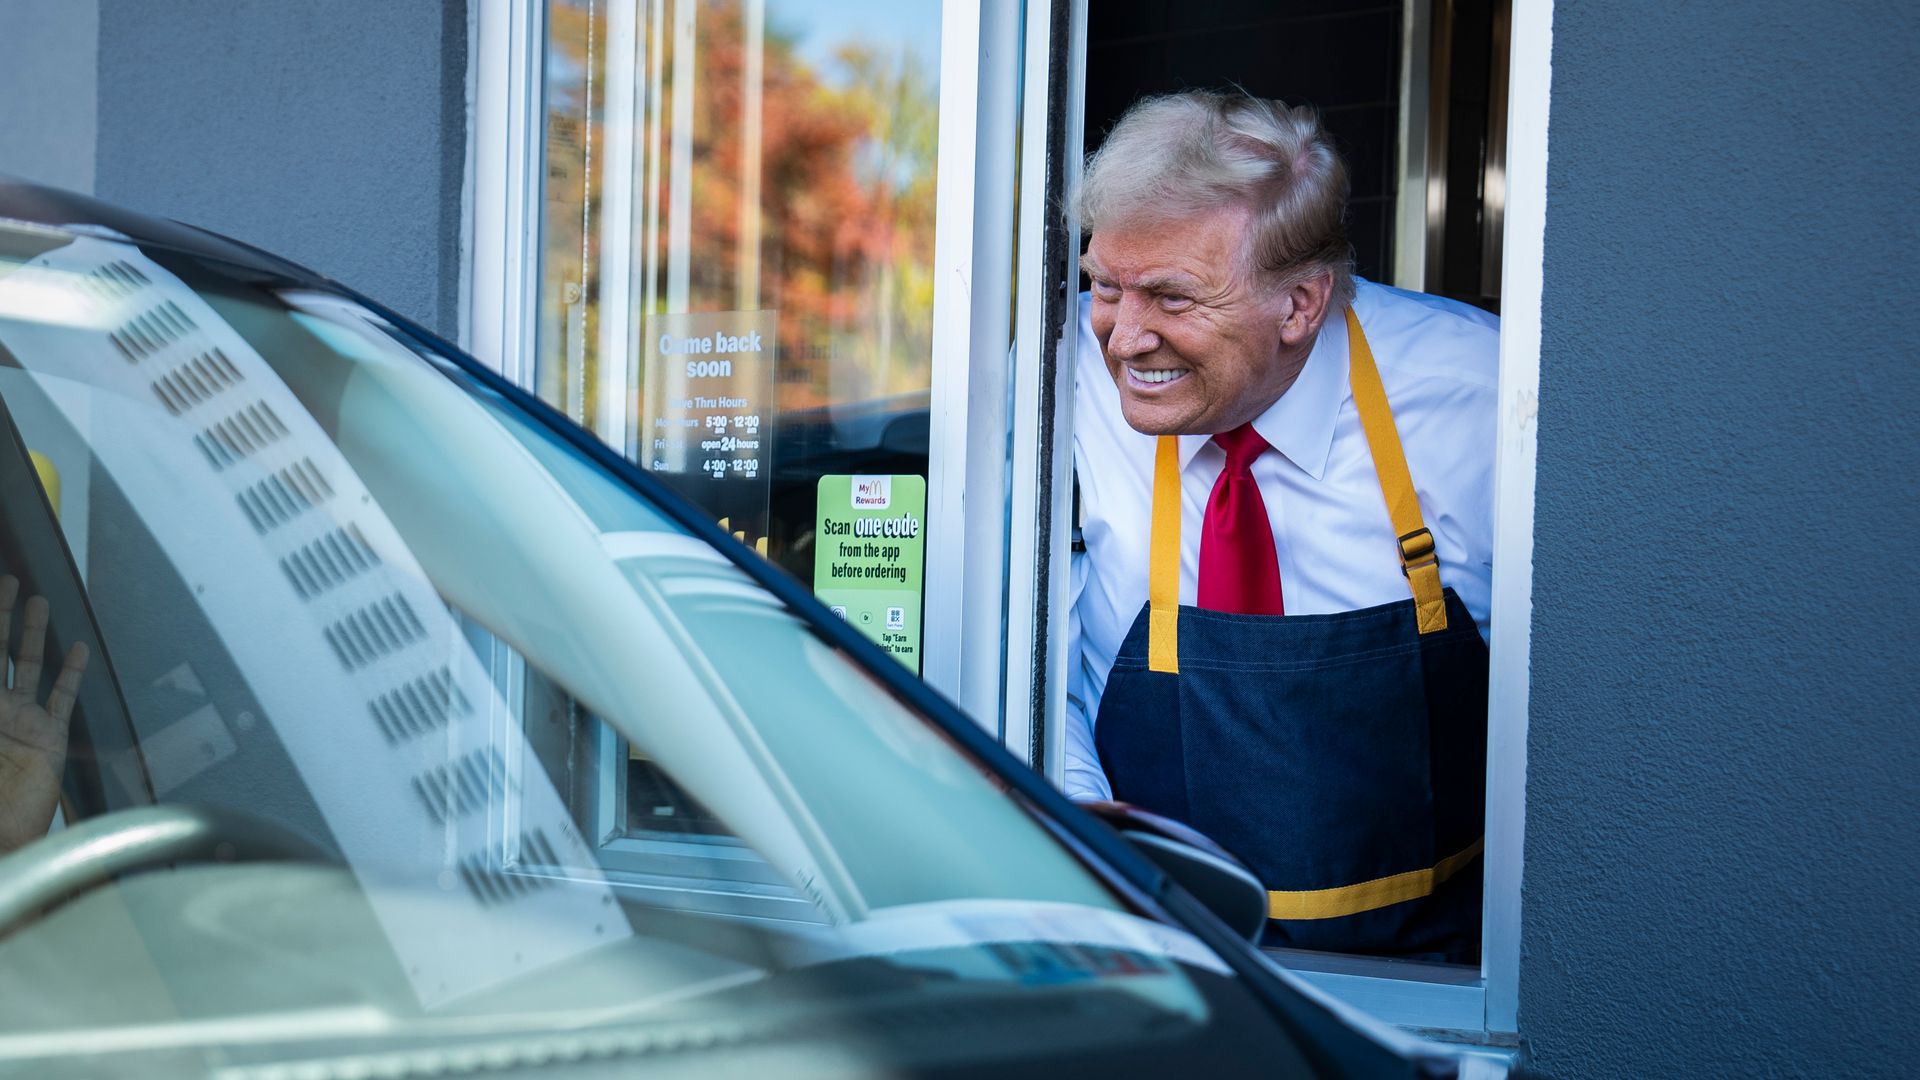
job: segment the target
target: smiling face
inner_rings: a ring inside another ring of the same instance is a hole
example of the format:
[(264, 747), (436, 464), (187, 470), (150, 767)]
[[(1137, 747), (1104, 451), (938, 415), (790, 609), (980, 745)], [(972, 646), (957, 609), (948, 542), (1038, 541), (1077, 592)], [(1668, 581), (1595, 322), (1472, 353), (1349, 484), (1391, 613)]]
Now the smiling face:
[(1262, 414), (1293, 382), (1305, 362), (1325, 311), (1330, 279), (1322, 277), (1288, 288), (1274, 288), (1249, 267), (1245, 249), (1250, 216), (1244, 208), (1230, 206), (1175, 221), (1125, 221), (1093, 232), (1083, 264), (1092, 281), (1091, 322), (1119, 391), (1125, 420), (1136, 430), (1153, 435), (1216, 433), (1232, 429)]

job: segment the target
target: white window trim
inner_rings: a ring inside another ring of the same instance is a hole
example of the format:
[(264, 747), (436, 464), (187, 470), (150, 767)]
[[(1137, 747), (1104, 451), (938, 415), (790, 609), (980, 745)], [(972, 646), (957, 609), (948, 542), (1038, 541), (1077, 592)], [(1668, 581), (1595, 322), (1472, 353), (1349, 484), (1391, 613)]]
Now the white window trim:
[[(1011, 472), (1008, 523), (1003, 742), (1014, 755), (1034, 765), (1036, 681), (1042, 691), (1039, 762), (1051, 782), (1059, 785), (1064, 752), (1065, 688), (1069, 662), (1062, 634), (1045, 632), (1046, 612), (1065, 613), (1069, 601), (1072, 479), (1072, 410), (1077, 332), (1062, 335), (1051, 372), (1044, 367), (1047, 310), (1055, 301), (1066, 304), (1068, 330), (1072, 330), (1077, 274), (1062, 282), (1065, 296), (1049, 296), (1045, 244), (1051, 217), (1059, 212), (1047, 188), (1052, 144), (1050, 76), (1055, 54), (1053, 2), (1026, 5), (1022, 84), (1017, 281), (1024, 283), (1015, 296), (1015, 341), (1012, 360)], [(1086, 0), (1065, 0), (1068, 10), (1064, 49), (1068, 91), (1061, 143), (1075, 149), (1061, 161), (1065, 190), (1075, 190), (1080, 175), (1084, 114)], [(1078, 254), (1078, 223), (1068, 220), (1064, 247)], [(1051, 373), (1053, 412), (1045, 413), (1045, 381)], [(1051, 457), (1043, 459), (1043, 429), (1052, 435)], [(1049, 503), (1038, 480), (1050, 476)]]
[(1003, 623), (1007, 582), (1008, 431), (1010, 311), (1014, 248), (1014, 144), (1020, 30), (1016, 4), (944, 0), (942, 18), (934, 274), (933, 342), (924, 595), (923, 678), (998, 737), (1002, 737)]
[(1487, 870), (1482, 969), (1485, 982), (1485, 1031), (1517, 1033), (1527, 759), (1532, 570), (1540, 376), (1541, 309), (1546, 208), (1553, 0), (1517, 0), (1511, 24), (1505, 227), (1503, 246), (1502, 320), (1492, 610), (1488, 768)]
[(543, 93), (541, 88), (539, 54), (544, 42), (543, 7), (537, 0), (477, 0), (471, 12), (476, 24), (469, 63), (473, 72), (468, 174), (473, 178), (467, 225), (470, 293), (462, 317), (462, 341), (473, 356), (519, 386), (532, 389), (537, 308), (538, 238)]

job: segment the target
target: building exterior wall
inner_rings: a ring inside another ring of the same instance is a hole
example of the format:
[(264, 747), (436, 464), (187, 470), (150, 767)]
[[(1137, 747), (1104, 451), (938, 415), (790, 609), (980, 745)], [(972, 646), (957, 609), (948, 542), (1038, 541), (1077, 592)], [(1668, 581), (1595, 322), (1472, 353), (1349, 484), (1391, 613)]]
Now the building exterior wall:
[(0, 173), (88, 194), (93, 188), (95, 162), (96, 65), (99, 10), (98, 0), (0, 0)]
[(184, 17), (180, 5), (145, 0), (100, 0), (97, 194), (131, 208), (185, 220), (273, 251), (353, 286), (450, 337), (457, 331), (462, 195), (467, 121), (467, 0), (329, 0), (321, 4), (199, 0)]
[[(1884, 0), (1815, 9), (1781, 0), (1698, 6), (1616, 1), (1556, 6), (1544, 303), (1520, 1028), (1537, 1070), (1547, 1076), (1815, 1075), (1896, 1067), (1920, 987), (1920, 918), (1911, 899), (1920, 857), (1920, 663), (1915, 663), (1920, 454), (1920, 312), (1904, 289), (1920, 236), (1914, 213), (1913, 9)], [(467, 97), (468, 0), (335, 0), (307, 4), (201, 0), (189, 8), (143, 0), (0, 0), (0, 169), (215, 229), (310, 265), (451, 336), (457, 328)]]
[(1920, 598), (1913, 543), (1920, 535), (1919, 309), (1908, 296), (1917, 236), (1912, 131), (1920, 104), (1911, 75), (1914, 9), (1886, 1), (1816, 8), (1786, 0), (1680, 5), (1648, 1), (1556, 5), (1546, 227), (1520, 1028), (1544, 1076), (1799, 1076), (1902, 1072), (1920, 988), (1920, 917), (1912, 900), (1920, 854), (1920, 664), (1913, 658)]

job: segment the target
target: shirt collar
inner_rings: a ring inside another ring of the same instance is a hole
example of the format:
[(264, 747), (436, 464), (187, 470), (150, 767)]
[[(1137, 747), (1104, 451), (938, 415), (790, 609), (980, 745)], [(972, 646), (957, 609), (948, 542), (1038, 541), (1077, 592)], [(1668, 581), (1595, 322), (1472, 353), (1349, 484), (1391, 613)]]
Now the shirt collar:
[[(1275, 449), (1314, 479), (1321, 479), (1326, 468), (1338, 414), (1348, 395), (1348, 334), (1343, 310), (1328, 316), (1298, 377), (1276, 402), (1252, 422), (1256, 431)], [(1204, 434), (1179, 436), (1179, 462), (1183, 471), (1212, 437)]]

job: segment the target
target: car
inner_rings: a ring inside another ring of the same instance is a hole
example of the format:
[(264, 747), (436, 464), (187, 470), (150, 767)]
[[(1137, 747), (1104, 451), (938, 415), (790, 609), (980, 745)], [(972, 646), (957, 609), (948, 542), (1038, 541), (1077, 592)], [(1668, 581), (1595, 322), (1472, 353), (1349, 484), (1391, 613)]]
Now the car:
[[(1452, 1050), (1358, 1018), (1277, 967), (1247, 940), (1250, 878), (1201, 836), (1110, 806), (1106, 823), (1068, 800), (776, 568), (582, 429), (442, 340), (354, 291), (235, 240), (40, 187), (0, 181), (0, 570), (44, 612), (49, 657), (87, 647), (68, 723), (56, 824), (0, 858), (0, 1075), (60, 1076), (393, 1077), (458, 1075), (1093, 1076), (1452, 1076), (1464, 1066)], [(22, 626), (13, 710), (46, 704), (57, 659), (36, 672)], [(52, 814), (15, 787), (0, 788), (0, 811)]]

